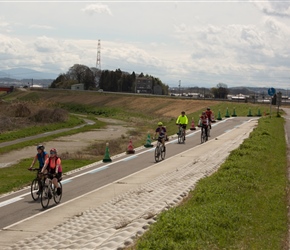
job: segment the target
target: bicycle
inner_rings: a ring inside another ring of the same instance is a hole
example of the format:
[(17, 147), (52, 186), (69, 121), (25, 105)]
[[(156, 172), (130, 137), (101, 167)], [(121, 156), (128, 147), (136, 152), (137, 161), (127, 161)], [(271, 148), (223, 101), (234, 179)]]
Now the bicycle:
[(179, 144), (184, 143), (185, 139), (185, 129), (181, 126), (183, 125), (179, 124), (178, 138), (178, 142)]
[(207, 137), (210, 137), (211, 125), (209, 125), (207, 129)]
[(210, 136), (211, 128), (212, 124), (211, 126), (212, 121), (210, 119), (209, 124), (207, 130), (207, 134), (209, 138)]
[(155, 160), (157, 162), (158, 162), (165, 159), (165, 149), (162, 143), (162, 138), (164, 138), (159, 136), (157, 140), (157, 143), (154, 154)]
[(57, 204), (61, 201), (62, 195), (62, 188), (61, 179), (58, 180), (58, 184), (61, 190), (61, 192), (58, 196), (57, 192), (57, 188), (53, 185), (52, 180), (51, 178), (46, 178), (43, 189), (41, 193), (41, 204), (44, 209), (48, 207), (50, 200), (51, 199), (53, 198), (55, 203)]
[(203, 143), (207, 141), (208, 139), (208, 133), (207, 135), (208, 130), (205, 126), (201, 126), (201, 143)]
[(31, 184), (31, 195), (33, 200), (36, 201), (38, 200), (41, 194), (41, 186), (45, 185), (44, 184), (44, 176), (39, 172), (39, 168), (30, 168), (27, 170), (32, 171), (37, 171), (36, 176), (33, 180)]

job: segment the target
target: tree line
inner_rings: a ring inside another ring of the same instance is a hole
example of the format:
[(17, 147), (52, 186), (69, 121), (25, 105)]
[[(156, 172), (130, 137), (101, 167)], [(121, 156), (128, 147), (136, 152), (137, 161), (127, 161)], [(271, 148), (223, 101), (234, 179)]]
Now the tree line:
[(142, 73), (137, 76), (134, 71), (130, 74), (117, 69), (115, 71), (105, 70), (101, 70), (94, 67), (90, 68), (84, 65), (79, 64), (75, 64), (65, 73), (60, 74), (51, 84), (49, 88), (71, 89), (71, 86), (75, 84), (84, 84), (84, 90), (96, 90), (101, 89), (105, 91), (116, 92), (125, 92), (132, 93), (136, 92), (136, 81), (137, 77), (143, 77), (150, 78), (152, 82), (152, 88), (157, 85), (161, 86), (162, 90), (162, 94), (168, 95), (169, 86), (165, 84), (159, 79), (147, 74), (145, 75)]

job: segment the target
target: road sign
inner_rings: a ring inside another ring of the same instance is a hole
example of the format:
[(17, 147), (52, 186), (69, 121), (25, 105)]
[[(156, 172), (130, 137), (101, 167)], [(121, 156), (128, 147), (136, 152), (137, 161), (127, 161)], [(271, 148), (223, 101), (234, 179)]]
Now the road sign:
[(275, 88), (269, 88), (268, 90), (268, 94), (271, 96), (273, 96), (276, 92)]

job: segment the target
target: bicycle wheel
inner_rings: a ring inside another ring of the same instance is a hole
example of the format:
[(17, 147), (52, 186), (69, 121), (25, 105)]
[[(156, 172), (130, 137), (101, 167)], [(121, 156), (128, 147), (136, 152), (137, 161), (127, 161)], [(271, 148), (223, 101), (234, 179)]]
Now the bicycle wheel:
[(184, 142), (184, 133), (183, 129), (180, 129), (179, 131), (178, 138), (178, 142), (179, 144)]
[(178, 136), (178, 142), (180, 145), (181, 141), (181, 137), (182, 137), (180, 133)]
[(39, 184), (38, 185), (38, 180), (37, 178), (33, 180), (31, 184), (31, 195), (34, 201), (38, 200), (40, 195)]
[(186, 131), (182, 130), (182, 143), (185, 143), (185, 132)]
[(202, 130), (201, 135), (201, 143), (204, 143), (205, 141), (205, 134), (204, 130)]
[(47, 208), (49, 204), (49, 202), (51, 198), (51, 194), (50, 189), (48, 185), (45, 185), (43, 188), (42, 192), (41, 193), (41, 204), (43, 208)]
[(57, 204), (61, 201), (62, 195), (62, 186), (61, 182), (58, 182), (59, 186), (60, 186), (61, 192), (58, 196), (57, 191), (57, 190), (54, 186), (54, 192), (52, 193), (54, 193), (53, 197), (56, 204)]
[(208, 127), (207, 132), (207, 137), (210, 137), (210, 131), (211, 131), (210, 127)]
[(160, 147), (161, 154), (159, 155), (161, 155), (161, 159), (164, 160), (165, 159), (165, 155), (166, 153), (164, 149), (164, 146)]
[(160, 157), (160, 147), (158, 144), (155, 149), (154, 155), (155, 157), (155, 161), (158, 162)]

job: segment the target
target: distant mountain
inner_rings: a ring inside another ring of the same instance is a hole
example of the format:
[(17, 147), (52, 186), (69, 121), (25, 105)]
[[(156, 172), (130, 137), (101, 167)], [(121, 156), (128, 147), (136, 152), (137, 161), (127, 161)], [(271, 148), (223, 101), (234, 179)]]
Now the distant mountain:
[(26, 68), (14, 68), (12, 69), (4, 70), (0, 71), (0, 78), (10, 78), (19, 80), (26, 79), (53, 79), (57, 78), (58, 74), (46, 72), (42, 72)]
[[(243, 95), (255, 94), (268, 95), (268, 89), (270, 88), (264, 87), (243, 87), (239, 86), (241, 87), (233, 87), (229, 88), (230, 95), (231, 94), (245, 94)], [(275, 88), (276, 92), (276, 93), (281, 92), (283, 96), (284, 95), (289, 95), (287, 89), (279, 88)]]

